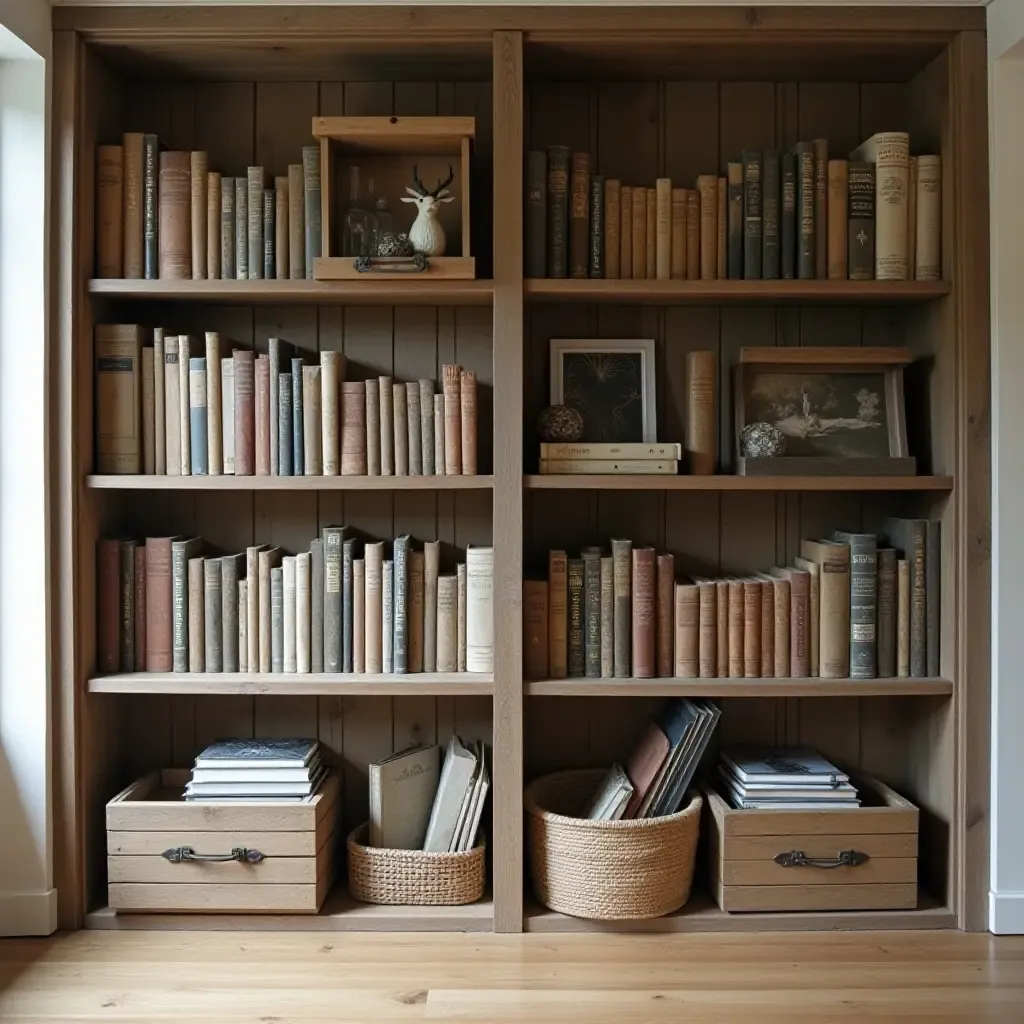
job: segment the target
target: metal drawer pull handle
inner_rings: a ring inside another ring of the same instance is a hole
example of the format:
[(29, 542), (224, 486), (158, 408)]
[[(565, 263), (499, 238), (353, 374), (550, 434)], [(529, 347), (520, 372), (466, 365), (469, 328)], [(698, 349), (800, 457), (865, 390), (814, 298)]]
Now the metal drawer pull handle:
[(354, 267), (358, 273), (417, 273), (426, 271), (428, 267), (428, 259), (424, 254), (419, 253), (409, 257), (374, 257), (362, 256), (355, 259)]
[(173, 864), (191, 862), (235, 862), (257, 864), (266, 858), (259, 850), (236, 847), (226, 854), (201, 854), (194, 851), (191, 847), (183, 846), (164, 851), (161, 856)]
[(774, 857), (774, 861), (782, 867), (814, 867), (828, 869), (843, 867), (856, 867), (865, 863), (871, 858), (865, 853), (854, 850), (847, 850), (841, 851), (836, 858), (808, 858), (803, 851), (794, 850), (780, 853)]

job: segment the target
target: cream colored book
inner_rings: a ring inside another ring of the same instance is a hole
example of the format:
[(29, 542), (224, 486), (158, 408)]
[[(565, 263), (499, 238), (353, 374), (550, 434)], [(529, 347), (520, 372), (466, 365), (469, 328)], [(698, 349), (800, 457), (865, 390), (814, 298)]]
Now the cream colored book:
[(296, 650), (297, 640), (296, 617), (296, 556), (287, 556), (282, 559), (283, 581), (283, 671), (293, 673), (297, 672), (297, 657)]
[(422, 425), (420, 402), (420, 390), (417, 382), (411, 382), (406, 385), (407, 420), (408, 471), (411, 476), (423, 476), (421, 431)]
[(908, 134), (903, 132), (883, 132), (872, 136), (850, 154), (851, 161), (875, 163), (876, 167), (876, 207), (875, 276), (877, 280), (904, 280), (908, 278), (908, 195), (910, 159)]
[(310, 673), (311, 666), (311, 552), (304, 552), (296, 555), (295, 584), (296, 671), (300, 673)]
[(380, 476), (394, 476), (394, 425), (393, 392), (392, 378), (388, 376), (379, 376), (379, 420), (380, 442)]
[(598, 474), (676, 475), (678, 471), (678, 460), (628, 459), (589, 459), (585, 460), (567, 459), (541, 459), (540, 464), (540, 474), (546, 475), (573, 474), (577, 475)]
[(540, 460), (570, 460), (574, 461), (636, 459), (661, 461), (682, 459), (682, 444), (673, 442), (541, 442), (540, 447)]
[(434, 394), (433, 402), (434, 475), (445, 476), (445, 427), (444, 398), (443, 394)]
[(384, 542), (366, 543), (364, 550), (365, 569), (365, 672), (380, 674), (383, 670), (382, 623), (382, 585)]
[(178, 335), (179, 404), (180, 475), (191, 475), (191, 436), (189, 363), (190, 357), (190, 339), (188, 335)]
[(366, 648), (365, 621), (365, 559), (354, 559), (352, 564), (353, 580), (353, 672), (363, 674), (366, 670), (365, 653)]
[(235, 469), (235, 430), (234, 371), (234, 357), (221, 358), (222, 461), (222, 467), (224, 475), (234, 475)]
[(369, 845), (380, 848), (418, 850), (422, 849), (433, 804), (440, 780), (440, 748), (435, 745), (404, 750), (369, 765)]
[(494, 552), (492, 547), (469, 545), (466, 555), (466, 648), (465, 671), (475, 673), (492, 673), (494, 666), (494, 626), (493, 585)]
[[(848, 545), (834, 542), (805, 540), (801, 542), (802, 557), (819, 564), (819, 675), (823, 678), (847, 678), (850, 673), (850, 551)], [(809, 618), (814, 619), (811, 611)]]
[(423, 848), (427, 852), (449, 852), (467, 794), (471, 788), (477, 765), (477, 758), (473, 752), (466, 748), (457, 736), (451, 736), (426, 831)]
[(396, 476), (409, 476), (409, 470), (407, 392), (406, 385), (402, 383), (394, 383), (392, 389), (393, 429), (394, 433), (394, 472)]
[(672, 227), (672, 183), (670, 178), (657, 178), (656, 186), (656, 280), (667, 280), (671, 278)]
[(821, 577), (819, 564), (809, 558), (797, 556), (793, 561), (796, 568), (802, 569), (810, 574), (809, 595), (808, 601), (809, 615), (807, 626), (807, 635), (809, 654), (810, 676), (815, 677), (819, 676), (820, 668), (820, 619), (821, 615), (820, 588)]
[(340, 474), (340, 401), (341, 383), (344, 373), (344, 357), (340, 352), (329, 350), (320, 353), (321, 367), (321, 413), (322, 417), (321, 436), (323, 476), (336, 476)]
[(280, 567), (283, 554), (282, 548), (275, 547), (258, 550), (258, 610), (257, 627), (259, 672), (262, 674), (272, 672), (272, 614), (271, 591), (271, 573), (273, 569)]
[(438, 581), (440, 565), (440, 540), (424, 543), (424, 645), (423, 672), (433, 672), (437, 670), (437, 645)]
[(463, 475), (477, 475), (477, 374), (472, 371), (462, 370), (460, 376), (460, 417), (461, 439), (461, 471)]
[(444, 469), (445, 475), (462, 475), (462, 462), (461, 445), (462, 441), (460, 384), (461, 380), (461, 368), (455, 364), (445, 364), (442, 368), (443, 372), (444, 444), (445, 458)]
[(937, 155), (923, 155), (917, 158), (917, 173), (916, 265), (913, 272), (916, 280), (939, 280), (942, 276), (941, 253), (941, 230), (942, 180), (941, 157)]
[(394, 672), (394, 564), (393, 559), (385, 559), (382, 564), (381, 589), (382, 604), (381, 627), (382, 649), (382, 671), (387, 674)]
[(375, 378), (366, 380), (366, 407), (365, 411), (367, 475), (372, 476), (382, 476), (381, 441), (380, 400), (380, 388), (379, 381)]
[(215, 332), (206, 332), (205, 339), (207, 385), (208, 449), (208, 459), (207, 470), (209, 475), (220, 475), (224, 474), (223, 459), (223, 406), (222, 383), (222, 363), (220, 353), (220, 335)]
[(238, 645), (238, 669), (241, 674), (249, 672), (248, 647), (248, 581), (244, 579), (238, 581), (238, 591), (237, 595), (238, 607), (238, 635), (237, 639)]
[(181, 380), (179, 366), (179, 337), (175, 335), (166, 335), (164, 339), (164, 408), (165, 418), (165, 470), (167, 475), (181, 476), (181, 435), (180, 396)]
[(456, 617), (457, 655), (457, 672), (466, 672), (467, 630), (467, 575), (465, 563), (457, 563), (457, 613)]
[(208, 154), (203, 151), (190, 151), (190, 192), (191, 278), (204, 280), (207, 276), (207, 248), (208, 204), (207, 200), (208, 178)]
[(323, 476), (322, 441), (322, 373), (321, 366), (302, 366), (303, 441), (303, 456), (304, 476)]
[(479, 763), (470, 812), (459, 840), (457, 851), (462, 852), (467, 852), (475, 846), (483, 811), (490, 786), (490, 778), (487, 761), (488, 757), (487, 748), (482, 742), (477, 740), (475, 750)]
[(156, 473), (155, 448), (155, 354), (153, 348), (146, 347), (141, 350), (142, 358), (142, 377), (141, 381), (142, 399), (142, 426), (143, 472), (149, 476)]
[(436, 648), (437, 654), (436, 671), (440, 673), (451, 673), (457, 671), (458, 645), (457, 620), (458, 594), (458, 581), (455, 575), (438, 576), (437, 585), (437, 607)]
[(434, 460), (434, 381), (429, 379), (419, 379), (421, 465), (421, 471), (424, 476), (435, 475)]
[(165, 404), (166, 373), (165, 358), (165, 336), (163, 328), (154, 328), (154, 444), (155, 474), (160, 475), (167, 475), (167, 450), (166, 443), (167, 430)]
[(266, 549), (266, 545), (246, 547), (246, 592), (247, 598), (246, 619), (247, 649), (246, 662), (251, 673), (260, 671), (259, 646), (260, 624), (259, 595), (259, 553)]

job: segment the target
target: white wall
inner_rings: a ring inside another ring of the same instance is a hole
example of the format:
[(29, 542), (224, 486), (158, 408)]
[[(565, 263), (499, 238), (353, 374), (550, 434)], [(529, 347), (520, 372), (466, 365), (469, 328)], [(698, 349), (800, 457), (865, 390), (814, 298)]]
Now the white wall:
[(57, 928), (57, 899), (53, 888), (50, 743), (50, 676), (48, 631), (46, 459), (47, 202), (48, 188), (48, 65), (51, 51), (50, 10), (45, 0), (0, 0), (0, 535), (9, 540), (0, 551), (0, 934), (48, 934)]

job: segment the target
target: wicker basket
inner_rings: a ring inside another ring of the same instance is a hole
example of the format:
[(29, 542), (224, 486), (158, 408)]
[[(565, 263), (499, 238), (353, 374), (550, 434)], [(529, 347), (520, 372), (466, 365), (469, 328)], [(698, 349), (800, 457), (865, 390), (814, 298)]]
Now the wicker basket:
[(677, 813), (657, 818), (606, 822), (571, 816), (583, 813), (605, 774), (603, 770), (564, 771), (537, 779), (526, 788), (525, 799), (528, 822), (529, 861), (535, 895), (549, 909), (572, 916), (602, 920), (654, 918), (676, 911), (686, 903), (691, 890), (702, 803), (701, 795), (691, 792), (688, 805)]
[(367, 903), (397, 905), (461, 905), (476, 902), (483, 895), (485, 880), (485, 844), (482, 839), (471, 851), (460, 853), (443, 853), (375, 848), (364, 845), (369, 823), (362, 823), (347, 838), (348, 873), (350, 894), (356, 899)]

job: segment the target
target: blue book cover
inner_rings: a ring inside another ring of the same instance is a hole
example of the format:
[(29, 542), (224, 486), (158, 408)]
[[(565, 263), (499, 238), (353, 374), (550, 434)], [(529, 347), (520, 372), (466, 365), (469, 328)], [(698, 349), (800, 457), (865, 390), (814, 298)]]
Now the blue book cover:
[(302, 378), (303, 358), (293, 358), (291, 362), (292, 372), (292, 428), (291, 435), (293, 444), (292, 465), (292, 471), (295, 476), (304, 475), (304, 446), (303, 423)]
[(278, 475), (283, 476), (293, 476), (292, 413), (293, 396), (292, 387), (293, 381), (291, 375), (287, 373), (281, 373), (278, 379), (278, 410), (279, 424), (277, 433), (278, 449)]
[(208, 475), (208, 429), (207, 396), (206, 361), (205, 357), (190, 357), (189, 362), (190, 450), (192, 475)]

